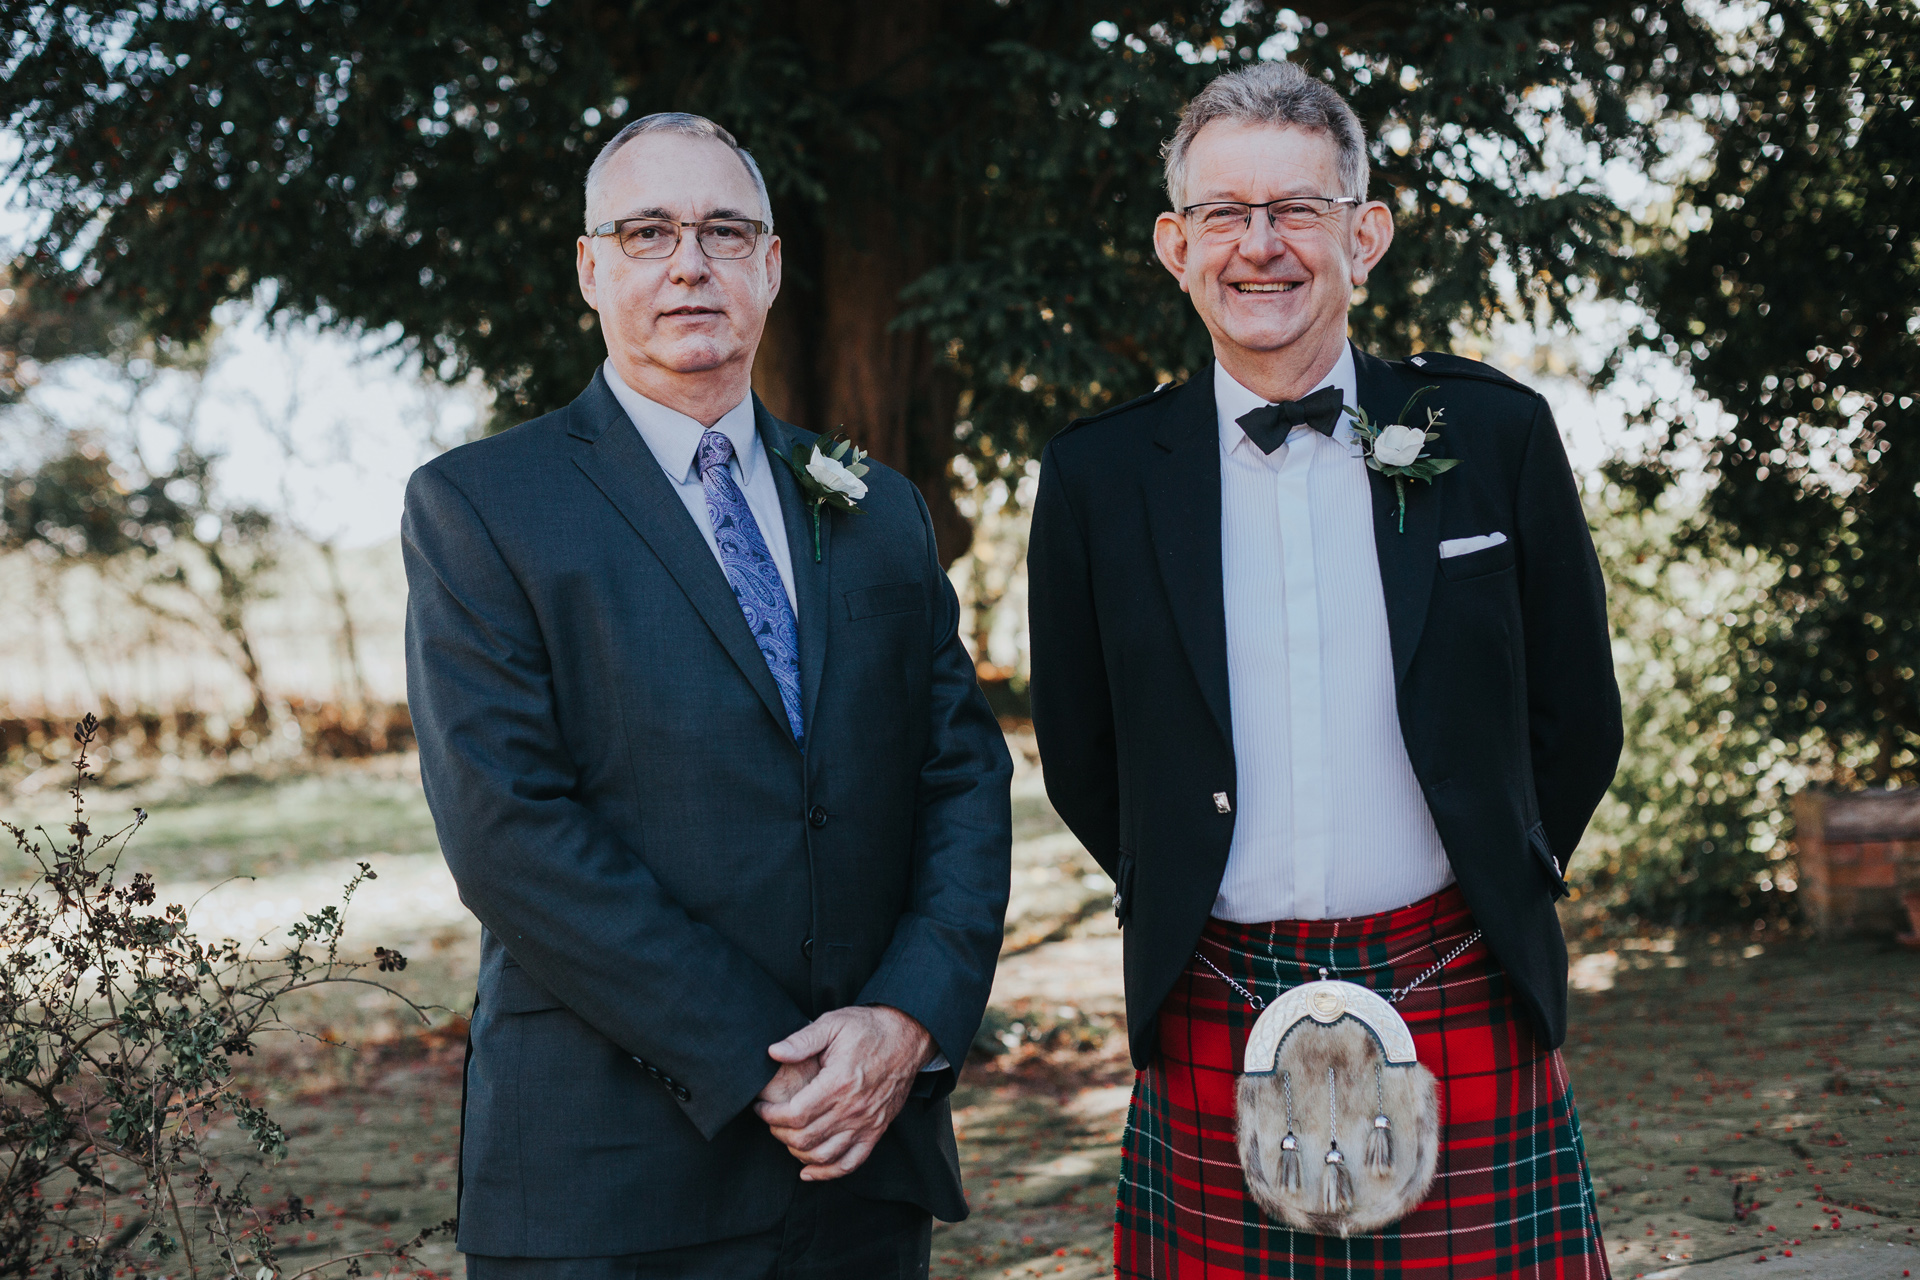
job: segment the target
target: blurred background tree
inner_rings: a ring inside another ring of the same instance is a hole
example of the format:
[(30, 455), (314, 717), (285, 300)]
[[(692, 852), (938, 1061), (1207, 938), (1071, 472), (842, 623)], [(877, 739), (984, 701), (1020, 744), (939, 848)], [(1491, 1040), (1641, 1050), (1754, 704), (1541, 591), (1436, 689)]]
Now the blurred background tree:
[(1791, 861), (1789, 795), (1807, 781), (1808, 742), (1776, 739), (1777, 727), (1744, 713), (1741, 659), (1744, 627), (1771, 614), (1781, 566), (1760, 552), (1696, 533), (1684, 537), (1701, 516), (1687, 503), (1648, 504), (1627, 490), (1614, 486), (1589, 498), (1589, 515), (1609, 592), (1609, 614), (1628, 739), (1619, 770), (1582, 846), (1578, 864), (1584, 914), (1611, 913), (1615, 924), (1683, 925), (1747, 916), (1776, 919), (1789, 915), (1798, 873)]
[(13, 174), (49, 218), (31, 253), (33, 270), (137, 313), (158, 333), (189, 340), (220, 304), (273, 282), (272, 307), (376, 331), (393, 324), (443, 377), (485, 376), (501, 427), (571, 400), (604, 354), (572, 277), (584, 168), (624, 122), (659, 109), (697, 110), (733, 128), (767, 170), (791, 275), (755, 377), (773, 410), (820, 429), (839, 426), (918, 483), (933, 504), (949, 560), (966, 550), (968, 531), (949, 494), (949, 460), (962, 448), (990, 467), (1024, 458), (1069, 418), (1182, 374), (1205, 357), (1204, 334), (1150, 256), (1148, 229), (1161, 207), (1158, 149), (1191, 92), (1228, 65), (1286, 53), (1348, 91), (1375, 139), (1376, 193), (1396, 203), (1404, 238), (1356, 316), (1361, 341), (1391, 349), (1444, 344), (1455, 326), (1482, 323), (1507, 295), (1559, 317), (1576, 290), (1621, 286), (1623, 216), (1601, 187), (1599, 167), (1649, 141), (1628, 107), (1674, 41), (1691, 48), (1695, 32), (1681, 4), (1524, 4), (1500, 11), (1391, 2), (1314, 18), (1233, 0), (1196, 3), (754, 0), (295, 3), (233, 0), (167, 5), (5, 3), (15, 40), (0, 109), (24, 142)]
[[(96, 293), (87, 293), (64, 314), (32, 305), (11, 307), (0, 318), (0, 340), (19, 335), (13, 368), (17, 400), (37, 376), (37, 366), (50, 359), (93, 357), (102, 372), (118, 424), (150, 417), (166, 421), (178, 445), (164, 462), (144, 457), (136, 433), (107, 433), (50, 419), (41, 421), (37, 465), (0, 472), (0, 552), (23, 551), (54, 579), (82, 565), (97, 572), (147, 615), (183, 624), (206, 637), (244, 680), (253, 700), (246, 719), (257, 729), (268, 723), (270, 695), (248, 619), (249, 608), (269, 590), (267, 582), (278, 560), (278, 528), (273, 514), (256, 506), (222, 501), (214, 481), (215, 457), (195, 446), (195, 427), (211, 357), (211, 341), (180, 343), (154, 337)], [(185, 384), (185, 394), (163, 394), (158, 384), (169, 373)], [(29, 403), (14, 405), (14, 419), (38, 417)], [(58, 594), (42, 585), (43, 605)]]
[[(96, 350), (104, 323), (191, 345), (231, 300), (397, 341), (449, 383), (478, 375), (493, 391), (496, 429), (569, 401), (603, 356), (571, 271), (585, 166), (618, 127), (652, 110), (698, 110), (733, 128), (766, 168), (790, 267), (754, 380), (774, 411), (816, 428), (843, 427), (928, 494), (950, 562), (969, 552), (971, 516), (1018, 543), (1021, 480), (1042, 442), (1068, 420), (1192, 372), (1206, 356), (1205, 336), (1150, 254), (1163, 140), (1192, 92), (1227, 66), (1284, 55), (1350, 95), (1371, 136), (1375, 195), (1394, 204), (1399, 239), (1352, 314), (1359, 342), (1389, 352), (1474, 343), (1502, 324), (1574, 337), (1576, 309), (1599, 301), (1633, 324), (1601, 379), (1669, 360), (1686, 375), (1641, 414), (1647, 440), (1614, 460), (1592, 512), (1611, 580), (1633, 739), (1614, 796), (1595, 829), (1590, 886), (1644, 918), (1689, 920), (1766, 910), (1792, 878), (1781, 797), (1795, 785), (1913, 782), (1920, 725), (1913, 675), (1920, 587), (1920, 455), (1893, 439), (1913, 404), (1917, 354), (1913, 80), (1920, 16), (1911, 4), (1783, 0), (1750, 8), (1614, 2), (1275, 8), (1243, 0), (1173, 3), (814, 0), (328, 4), (210, 0), (166, 6), (0, 2), (14, 34), (0, 105), (19, 145), (12, 178), (41, 217), (12, 284), (33, 306), (0, 339), (32, 353)], [(998, 548), (970, 553), (960, 573), (1016, 605), (1024, 590)], [(1019, 632), (978, 612), (969, 622), (985, 661), (1010, 670)], [(1630, 214), (1620, 175), (1669, 187)]]
[(1701, 472), (1712, 479), (1696, 519), (1674, 532), (1687, 547), (1721, 541), (1775, 560), (1782, 569), (1762, 608), (1743, 610), (1734, 626), (1734, 714), (1838, 783), (1912, 784), (1920, 759), (1920, 449), (1905, 435), (1920, 388), (1920, 195), (1913, 158), (1920, 155), (1920, 9), (1909, 3), (1796, 2), (1756, 9), (1724, 39), (1721, 54), (1673, 89), (1712, 145), (1705, 162), (1679, 189), (1672, 219), (1660, 228), (1633, 292), (1653, 317), (1640, 339), (1682, 364), (1707, 407), (1656, 402), (1643, 416), (1658, 429), (1650, 452), (1613, 468), (1645, 500)]

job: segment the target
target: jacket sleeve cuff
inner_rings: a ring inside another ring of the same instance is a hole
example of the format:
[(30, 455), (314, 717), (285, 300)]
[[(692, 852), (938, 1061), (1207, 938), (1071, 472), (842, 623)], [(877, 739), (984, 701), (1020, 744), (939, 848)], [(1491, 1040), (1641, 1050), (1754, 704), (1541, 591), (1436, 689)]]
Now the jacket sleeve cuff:
[[(656, 1078), (704, 1137), (710, 1141), (724, 1128), (751, 1105), (781, 1065), (765, 1054), (763, 1047), (756, 1061), (745, 1062), (722, 1073), (701, 1072), (703, 1076), (713, 1076), (696, 1085), (663, 1076)], [(637, 1056), (634, 1060), (646, 1071), (650, 1065)], [(785, 1037), (775, 1037), (769, 1045)]]

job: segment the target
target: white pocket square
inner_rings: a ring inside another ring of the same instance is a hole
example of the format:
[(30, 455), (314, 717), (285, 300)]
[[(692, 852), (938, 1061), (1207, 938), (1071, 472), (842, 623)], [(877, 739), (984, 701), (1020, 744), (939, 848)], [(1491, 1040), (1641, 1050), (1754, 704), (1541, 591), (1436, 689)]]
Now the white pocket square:
[(1439, 557), (1443, 559), (1455, 557), (1505, 544), (1508, 540), (1504, 533), (1497, 532), (1465, 538), (1443, 540), (1439, 545)]

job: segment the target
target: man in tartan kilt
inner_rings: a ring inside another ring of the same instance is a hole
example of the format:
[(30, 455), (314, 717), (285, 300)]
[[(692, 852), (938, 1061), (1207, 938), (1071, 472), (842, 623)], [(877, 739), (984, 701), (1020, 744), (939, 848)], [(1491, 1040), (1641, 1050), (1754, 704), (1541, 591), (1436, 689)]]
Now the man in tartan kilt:
[[(1566, 863), (1615, 770), (1623, 736), (1599, 568), (1557, 427), (1539, 395), (1486, 365), (1436, 352), (1383, 361), (1347, 341), (1347, 307), (1393, 239), (1391, 209), (1368, 198), (1364, 132), (1341, 96), (1287, 64), (1264, 64), (1223, 74), (1191, 102), (1165, 154), (1170, 208), (1156, 223), (1156, 250), (1209, 329), (1216, 359), (1188, 380), (1069, 426), (1044, 452), (1030, 551), (1034, 716), (1052, 802), (1116, 884), (1136, 1085), (1123, 1151), (1114, 1259), (1118, 1276), (1608, 1276), (1565, 1065), (1566, 951), (1555, 911)], [(1235, 1142), (1235, 1085), (1257, 1001), (1325, 975), (1389, 994), (1452, 956), (1396, 1005), (1439, 1092), (1438, 1174), (1418, 1207), (1372, 1234), (1318, 1234), (1285, 1226), (1250, 1199)]]

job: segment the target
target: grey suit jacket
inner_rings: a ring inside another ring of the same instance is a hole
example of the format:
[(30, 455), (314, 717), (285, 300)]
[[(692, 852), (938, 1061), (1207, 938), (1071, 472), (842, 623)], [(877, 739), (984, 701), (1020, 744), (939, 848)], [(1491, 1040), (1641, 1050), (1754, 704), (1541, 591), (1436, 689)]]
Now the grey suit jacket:
[[(764, 1229), (783, 1214), (800, 1169), (748, 1107), (776, 1069), (765, 1048), (826, 1011), (854, 1003), (886, 1003), (919, 1019), (951, 1064), (963, 1062), (988, 996), (1009, 887), (1009, 758), (957, 634), (958, 613), (920, 493), (900, 475), (874, 466), (862, 513), (823, 513), (818, 564), (806, 509), (791, 471), (773, 458), (793, 554), (807, 743), (793, 743), (777, 689), (711, 550), (600, 375), (570, 407), (451, 452), (415, 472), (408, 489), (402, 539), (409, 581), (408, 678), (427, 795), (461, 897), (484, 925), (464, 1117), (459, 1248), (491, 1256), (608, 1256), (671, 1247)], [(949, 1220), (965, 1216), (948, 1105), (952, 1071), (931, 1073), (849, 1187), (871, 1197), (914, 1202)], [(756, 403), (756, 428), (769, 451), (812, 440)]]

